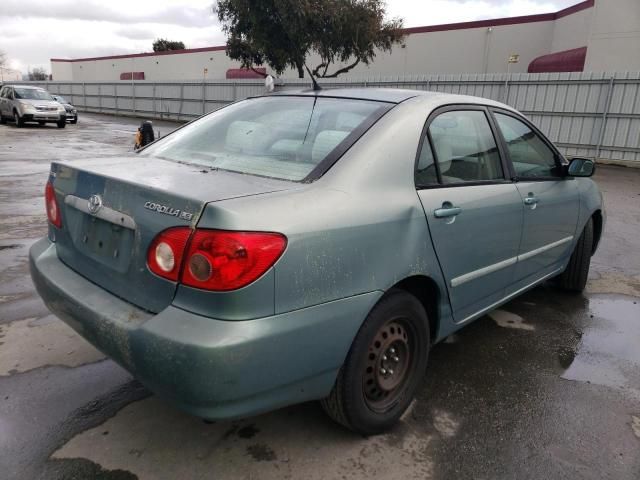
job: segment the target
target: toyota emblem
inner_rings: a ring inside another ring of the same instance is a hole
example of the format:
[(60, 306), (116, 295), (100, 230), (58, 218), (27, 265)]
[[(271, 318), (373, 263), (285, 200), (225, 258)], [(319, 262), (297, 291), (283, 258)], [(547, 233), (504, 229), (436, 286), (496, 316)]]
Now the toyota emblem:
[(88, 209), (91, 214), (95, 215), (101, 208), (103, 204), (102, 199), (100, 195), (95, 194), (88, 198)]

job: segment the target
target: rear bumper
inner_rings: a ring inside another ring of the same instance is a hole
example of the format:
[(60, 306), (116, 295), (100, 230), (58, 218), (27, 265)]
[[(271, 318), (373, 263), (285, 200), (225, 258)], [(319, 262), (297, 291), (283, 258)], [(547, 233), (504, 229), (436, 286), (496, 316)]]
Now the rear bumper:
[(50, 310), (90, 342), (125, 368), (150, 389), (173, 402), (190, 413), (210, 419), (222, 419), (246, 416), (309, 400), (323, 398), (329, 393), (354, 337), (367, 313), (380, 297), (381, 292), (368, 293), (284, 314), (247, 321), (222, 321), (190, 313), (172, 306), (157, 314), (148, 313), (112, 295), (71, 270), (58, 259), (54, 245), (46, 238), (31, 246), (30, 267), (34, 284)]

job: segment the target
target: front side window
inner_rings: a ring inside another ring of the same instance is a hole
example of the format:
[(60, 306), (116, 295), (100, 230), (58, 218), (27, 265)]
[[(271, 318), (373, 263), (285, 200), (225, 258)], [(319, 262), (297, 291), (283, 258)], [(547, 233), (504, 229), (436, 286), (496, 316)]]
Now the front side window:
[(517, 176), (523, 178), (552, 177), (561, 176), (556, 163), (556, 156), (552, 149), (525, 123), (511, 116), (495, 112), (495, 117), (507, 145), (510, 157)]
[[(420, 186), (432, 183), (451, 184), (485, 181), (502, 180), (504, 176), (497, 146), (485, 113), (479, 110), (457, 110), (443, 113), (436, 117), (431, 123), (428, 130), (431, 142), (425, 141), (418, 161), (417, 182)], [(435, 153), (436, 166), (433, 158)]]
[(389, 104), (371, 101), (312, 97), (273, 96), (245, 100), (220, 110), (190, 124), (142, 151), (140, 155), (200, 165), (212, 168), (297, 181), (304, 179), (326, 158), (341, 146), (349, 145), (357, 139), (359, 127), (370, 124), (388, 110)]

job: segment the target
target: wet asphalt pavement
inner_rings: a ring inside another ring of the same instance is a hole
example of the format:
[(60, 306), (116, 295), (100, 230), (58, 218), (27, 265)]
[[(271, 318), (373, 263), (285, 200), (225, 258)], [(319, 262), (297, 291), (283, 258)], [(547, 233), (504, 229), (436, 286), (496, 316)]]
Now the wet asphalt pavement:
[[(208, 423), (179, 412), (148, 392), (119, 367), (103, 356), (47, 311), (34, 290), (28, 274), (27, 252), (31, 244), (46, 233), (43, 194), (50, 160), (119, 154), (131, 149), (136, 120), (84, 114), (78, 124), (62, 130), (50, 126), (16, 129), (12, 124), (0, 126), (0, 479), (165, 479), (188, 478), (245, 479), (365, 479), (453, 479), (640, 479), (640, 169), (600, 166), (595, 177), (604, 195), (609, 219), (599, 251), (593, 258), (589, 284), (585, 295), (568, 295), (549, 285), (540, 286), (460, 331), (433, 349), (426, 381), (417, 399), (398, 427), (388, 434), (366, 439), (348, 432), (329, 421), (316, 403), (299, 405), (243, 421)], [(154, 122), (163, 134), (178, 125)]]

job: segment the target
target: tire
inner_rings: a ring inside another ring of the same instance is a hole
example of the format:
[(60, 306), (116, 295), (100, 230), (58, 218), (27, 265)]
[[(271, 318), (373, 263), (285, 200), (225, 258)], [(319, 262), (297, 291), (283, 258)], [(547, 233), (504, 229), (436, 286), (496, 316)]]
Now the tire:
[(57, 122), (57, 127), (60, 128), (65, 128), (66, 126), (66, 120), (61, 121)]
[(43, 121), (39, 121), (38, 124), (41, 126), (43, 126), (47, 123)]
[(560, 287), (566, 290), (574, 292), (582, 292), (586, 286), (589, 270), (591, 257), (593, 249), (593, 220), (590, 218), (586, 224), (572, 254), (568, 265), (564, 272), (557, 277), (557, 282)]
[(402, 290), (390, 290), (370, 312), (353, 342), (330, 395), (321, 402), (323, 409), (336, 422), (362, 435), (371, 435), (384, 432), (395, 424), (409, 406), (425, 375), (430, 342), (428, 319), (424, 307), (414, 296)]
[(17, 111), (14, 111), (14, 121), (17, 128), (21, 128), (24, 127), (24, 121), (20, 116)]
[(0, 124), (5, 124), (7, 123), (7, 119), (3, 116), (0, 113)]

